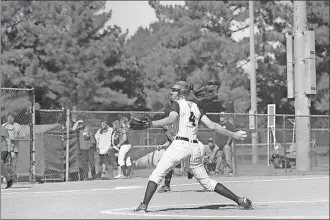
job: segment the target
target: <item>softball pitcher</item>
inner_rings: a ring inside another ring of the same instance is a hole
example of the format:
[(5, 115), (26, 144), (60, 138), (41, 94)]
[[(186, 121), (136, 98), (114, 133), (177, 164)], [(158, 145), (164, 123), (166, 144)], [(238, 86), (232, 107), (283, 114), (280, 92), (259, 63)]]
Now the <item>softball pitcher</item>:
[[(158, 146), (157, 150), (163, 149), (167, 149), (171, 144), (175, 138), (175, 136), (178, 130), (178, 123), (176, 123), (170, 126), (163, 126), (164, 131), (167, 137), (167, 141), (162, 145)], [(174, 172), (173, 168), (171, 171), (167, 173), (164, 179), (164, 185), (157, 191), (160, 193), (171, 191), (170, 183)], [(194, 175), (193, 175), (189, 169), (189, 162), (190, 158), (189, 158), (184, 162), (188, 162), (187, 173), (188, 179), (192, 179)], [(205, 152), (205, 148), (202, 142), (199, 141), (199, 146), (202, 153), (203, 156)], [(181, 163), (180, 163), (176, 166), (174, 167), (178, 168), (181, 168)], [(168, 112), (166, 115), (167, 115), (170, 113)]]
[(147, 207), (159, 184), (167, 173), (175, 167), (179, 163), (186, 159), (190, 158), (190, 169), (199, 183), (208, 191), (214, 191), (223, 196), (236, 202), (241, 207), (248, 209), (252, 208), (252, 202), (247, 198), (243, 197), (239, 197), (232, 192), (223, 185), (212, 179), (208, 175), (202, 163), (202, 154), (197, 137), (199, 123), (201, 122), (206, 125), (209, 129), (213, 130), (218, 133), (241, 140), (245, 139), (247, 135), (245, 131), (232, 132), (215, 123), (209, 119), (195, 102), (189, 101), (187, 99), (191, 91), (189, 84), (183, 81), (179, 81), (171, 87), (171, 99), (175, 101), (172, 103), (169, 115), (167, 117), (160, 120), (152, 121), (149, 126), (159, 127), (161, 126), (170, 125), (178, 121), (178, 131), (175, 137), (175, 139), (164, 153), (157, 165), (155, 169), (150, 176), (149, 180), (143, 201), (134, 211), (147, 211)]
[[(158, 150), (163, 149), (167, 149), (170, 145), (175, 137), (175, 132), (173, 135), (173, 130), (174, 130), (173, 126), (163, 126), (165, 133), (167, 136), (167, 142), (162, 145), (158, 146)], [(174, 172), (173, 168), (171, 171), (167, 173), (164, 180), (164, 185), (157, 191), (160, 193), (171, 191), (170, 183)], [(189, 171), (189, 167), (187, 167), (188, 172), (187, 170), (188, 179), (192, 179), (194, 175)], [(202, 153), (203, 151), (202, 155), (204, 155), (204, 147), (203, 143), (199, 141), (199, 146), (201, 150)], [(178, 166), (182, 164), (179, 163), (176, 167), (176, 168), (180, 168), (182, 166), (178, 167)], [(172, 132), (170, 131), (171, 129), (172, 131)]]

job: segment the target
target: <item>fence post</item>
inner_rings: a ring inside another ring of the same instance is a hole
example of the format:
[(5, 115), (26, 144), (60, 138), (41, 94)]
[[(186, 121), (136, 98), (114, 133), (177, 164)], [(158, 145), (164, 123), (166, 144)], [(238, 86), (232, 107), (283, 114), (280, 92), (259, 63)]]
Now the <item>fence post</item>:
[(150, 143), (150, 139), (149, 128), (147, 128), (146, 133), (147, 131), (146, 135), (147, 141), (146, 139), (146, 143), (149, 147)]
[(36, 125), (35, 116), (35, 91), (33, 87), (30, 91), (31, 95), (30, 99), (31, 103), (31, 116), (30, 135), (30, 140), (31, 138), (30, 145), (30, 162), (31, 166), (30, 173), (30, 182), (35, 182), (36, 169), (35, 164), (36, 164), (35, 159), (35, 153), (36, 149), (35, 142), (35, 123)]
[(66, 182), (70, 181), (69, 180), (69, 154), (70, 138), (70, 109), (67, 109), (66, 114)]
[(66, 112), (64, 107), (62, 107), (61, 118), (61, 148), (61, 177), (63, 182), (65, 178), (65, 173), (64, 160), (65, 156), (64, 153), (64, 149), (66, 149), (65, 144), (64, 146), (65, 138), (65, 132), (66, 116)]
[[(232, 153), (232, 162), (233, 170), (234, 174), (237, 174), (237, 165), (236, 150), (236, 142), (237, 141), (233, 140)], [(234, 114), (233, 119), (234, 131), (236, 131), (236, 114)]]
[(284, 168), (285, 166), (285, 172), (287, 175), (287, 158), (286, 143), (286, 115), (283, 115), (283, 123), (282, 125), (284, 133), (283, 135), (284, 143), (284, 155), (285, 163)]

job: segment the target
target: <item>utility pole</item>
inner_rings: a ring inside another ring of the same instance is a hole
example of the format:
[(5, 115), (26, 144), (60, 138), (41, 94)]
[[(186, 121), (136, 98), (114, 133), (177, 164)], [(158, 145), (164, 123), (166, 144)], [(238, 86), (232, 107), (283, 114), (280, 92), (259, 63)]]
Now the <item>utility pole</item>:
[(296, 122), (296, 137), (296, 141), (297, 151), (296, 149), (297, 156), (296, 158), (297, 170), (302, 171), (311, 171), (310, 143), (310, 118), (308, 117), (310, 114), (310, 100), (307, 96), (305, 91), (305, 87), (306, 73), (305, 60), (305, 47), (306, 43), (304, 35), (304, 31), (306, 31), (307, 22), (306, 7), (306, 1), (293, 1), (294, 11), (294, 28), (293, 32), (294, 38), (294, 96), (295, 100), (294, 104), (295, 108)]
[[(2, 82), (3, 72), (0, 72), (0, 124), (1, 122), (3, 110), (2, 112), (2, 104), (3, 106), (1, 87), (2, 89)], [(0, 0), (0, 18), (2, 21), (2, 0)], [(2, 55), (2, 46), (1, 41), (2, 43), (1, 33), (0, 36), (0, 51)], [(2, 59), (0, 59), (0, 64), (2, 67)], [(0, 21), (0, 31), (2, 28), (1, 22)]]
[(255, 53), (254, 32), (254, 12), (253, 1), (249, 1), (249, 15), (250, 23), (249, 27), (250, 43), (250, 82), (251, 104), (251, 109), (250, 114), (253, 114), (252, 119), (253, 117), (252, 123), (253, 131), (251, 137), (252, 135), (252, 164), (256, 165), (257, 163), (258, 165), (258, 144), (257, 146), (258, 140), (257, 125), (255, 115), (257, 112), (257, 104), (256, 83), (255, 62)]

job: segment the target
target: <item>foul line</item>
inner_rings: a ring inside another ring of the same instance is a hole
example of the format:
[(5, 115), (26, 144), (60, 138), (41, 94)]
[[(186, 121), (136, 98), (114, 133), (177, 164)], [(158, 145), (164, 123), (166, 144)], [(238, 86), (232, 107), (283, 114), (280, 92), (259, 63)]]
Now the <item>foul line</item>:
[[(217, 216), (194, 215), (184, 215), (172, 214), (174, 215), (166, 214), (143, 213), (136, 213), (122, 212), (126, 210), (132, 210), (132, 212), (135, 208), (130, 207), (132, 208), (124, 208), (101, 211), (101, 214), (116, 215), (136, 216), (159, 217), (172, 217), (176, 218), (180, 217), (185, 218), (226, 218), (224, 219), (231, 218), (250, 218), (255, 219), (257, 218), (262, 219), (266, 218), (271, 219), (288, 218), (292, 218), (307, 219), (316, 218), (329, 219), (329, 216), (286, 216), (282, 215), (274, 216), (264, 216), (260, 215), (260, 216), (256, 215), (252, 216), (243, 215)], [(257, 204), (261, 205), (266, 204), (276, 204), (281, 203), (285, 204), (290, 203), (322, 203), (329, 202), (329, 200), (319, 200), (317, 201), (271, 201), (257, 202), (253, 202), (253, 204)], [(190, 206), (221, 205), (225, 205), (229, 203), (210, 203), (208, 204), (187, 204), (165, 205), (151, 206), (148, 208), (155, 208), (176, 207), (182, 206), (185, 207)]]
[[(136, 189), (143, 189), (147, 186), (118, 186), (114, 188), (103, 188), (91, 189), (71, 190), (47, 191), (34, 191), (22, 192), (24, 191), (16, 192), (4, 192), (8, 190), (4, 189), (0, 191), (2, 195), (21, 194), (44, 194), (65, 193), (74, 193), (78, 192), (79, 193), (84, 192), (105, 191), (125, 190)], [(269, 182), (285, 181), (302, 180), (308, 180), (325, 179), (329, 179), (329, 176), (321, 176), (317, 177), (310, 177), (292, 178), (272, 179), (266, 179), (246, 180), (226, 180), (222, 181), (220, 180), (221, 183), (248, 183)], [(188, 183), (186, 184), (179, 184), (171, 185), (174, 187), (186, 186), (199, 185), (199, 183)]]

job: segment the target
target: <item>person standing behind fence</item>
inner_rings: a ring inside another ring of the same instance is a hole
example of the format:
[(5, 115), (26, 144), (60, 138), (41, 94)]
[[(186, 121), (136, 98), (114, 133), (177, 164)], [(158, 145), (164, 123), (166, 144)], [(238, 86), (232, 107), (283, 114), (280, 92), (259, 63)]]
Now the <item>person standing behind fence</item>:
[(9, 138), (9, 134), (7, 130), (3, 127), (1, 125), (0, 130), (1, 138), (0, 142), (1, 148), (1, 176), (5, 177), (7, 182), (7, 184), (6, 189), (11, 187), (12, 186), (14, 182), (12, 178), (13, 174), (14, 174), (13, 170), (5, 165), (5, 162), (9, 154), (14, 153), (12, 150), (11, 142)]
[(93, 134), (92, 133), (89, 126), (86, 126), (82, 120), (78, 120), (73, 127), (72, 131), (79, 130), (78, 136), (80, 152), (79, 154), (80, 168), (80, 172), (81, 180), (87, 180), (88, 178), (89, 169), (90, 169), (92, 177), (92, 179), (96, 179), (96, 175), (95, 164), (94, 154), (96, 150), (96, 141)]
[(121, 168), (122, 175), (118, 175), (113, 178), (125, 178), (129, 177), (132, 169), (132, 165), (131, 158), (126, 156), (131, 149), (131, 136), (129, 128), (129, 122), (128, 118), (124, 117), (123, 116), (120, 120), (121, 129), (120, 130), (120, 136), (119, 143), (115, 148), (115, 149), (119, 149), (118, 158), (118, 163)]
[[(226, 136), (219, 134), (217, 134), (214, 139), (216, 144), (217, 144), (224, 153), (224, 158), (220, 171), (220, 173), (224, 173), (224, 169), (226, 165), (229, 169), (228, 175), (233, 175), (232, 156), (232, 148), (234, 143), (231, 137)], [(221, 112), (220, 115), (219, 120), (220, 118), (219, 124), (224, 128), (233, 132), (234, 132), (234, 128), (233, 124), (228, 121), (225, 112)]]
[(25, 134), (23, 130), (21, 125), (19, 123), (15, 122), (15, 116), (13, 113), (9, 113), (7, 116), (6, 124), (5, 122), (2, 126), (6, 128), (9, 134), (9, 137), (11, 141), (11, 149), (12, 149), (14, 153), (12, 153), (7, 157), (9, 161), (8, 161), (11, 167), (14, 171), (16, 174), (16, 169), (18, 160), (19, 148), (19, 140), (17, 140), (17, 139), (26, 137), (25, 136)]
[(115, 167), (117, 167), (118, 174), (116, 175), (122, 176), (122, 173), (120, 165), (118, 163), (118, 157), (119, 149), (116, 149), (116, 147), (119, 143), (120, 139), (120, 121), (118, 120), (114, 120), (112, 124), (113, 130), (111, 141), (111, 146), (113, 147), (110, 152), (111, 158), (110, 156), (110, 161), (114, 170)]
[(113, 131), (113, 127), (112, 129), (105, 121), (101, 123), (101, 128), (99, 129), (95, 135), (95, 138), (97, 143), (96, 147), (99, 154), (100, 162), (101, 167), (102, 165), (101, 178), (106, 178), (106, 175), (109, 158), (109, 154), (112, 147), (111, 146), (111, 139)]

